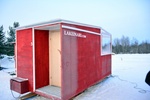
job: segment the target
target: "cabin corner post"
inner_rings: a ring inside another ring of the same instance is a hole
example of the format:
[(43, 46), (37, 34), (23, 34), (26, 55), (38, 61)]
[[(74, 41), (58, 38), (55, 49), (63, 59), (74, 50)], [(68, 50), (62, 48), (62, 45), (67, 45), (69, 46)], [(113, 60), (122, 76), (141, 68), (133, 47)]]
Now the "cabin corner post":
[(14, 55), (15, 61), (15, 71), (17, 76), (17, 30), (15, 30), (16, 37), (15, 46), (15, 51), (14, 49), (15, 53), (15, 57)]
[(32, 27), (32, 43), (31, 41), (33, 55), (32, 59), (33, 61), (33, 91), (37, 90), (36, 89), (35, 85), (36, 86), (35, 80), (36, 82), (35, 77), (35, 34), (34, 30), (35, 32), (34, 27)]

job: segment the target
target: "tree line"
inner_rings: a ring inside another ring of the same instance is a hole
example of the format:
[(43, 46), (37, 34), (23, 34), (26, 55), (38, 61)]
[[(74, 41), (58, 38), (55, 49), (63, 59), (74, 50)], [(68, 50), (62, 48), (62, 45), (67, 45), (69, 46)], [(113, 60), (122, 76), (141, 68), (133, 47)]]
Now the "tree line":
[(115, 38), (117, 39), (114, 39), (112, 46), (112, 52), (118, 54), (123, 53), (121, 54), (132, 53), (150, 53), (150, 42), (148, 41), (147, 40), (140, 43), (138, 41), (136, 38), (134, 38), (131, 40), (128, 38), (130, 37), (122, 36), (121, 39)]
[(6, 32), (4, 32), (4, 28), (2, 24), (0, 27), (0, 57), (2, 57), (2, 55), (6, 55), (13, 56), (14, 54), (14, 50), (15, 36), (15, 28), (19, 27), (19, 23), (18, 22), (14, 22), (13, 25), (14, 26), (9, 26), (9, 30)]
[[(140, 44), (136, 38), (134, 38), (130, 41), (129, 37), (123, 36), (121, 36), (123, 37), (119, 39), (117, 38), (113, 40), (112, 48), (112, 52), (117, 54), (121, 53), (125, 54), (126, 53), (150, 53), (150, 42), (148, 41), (144, 41), (141, 43)], [(9, 26), (9, 30), (6, 32), (4, 32), (4, 29), (2, 24), (0, 27), (0, 58), (3, 55), (7, 55), (12, 56), (14, 55), (14, 51), (15, 35), (15, 28), (19, 27), (19, 22), (15, 22), (14, 21), (13, 26)]]

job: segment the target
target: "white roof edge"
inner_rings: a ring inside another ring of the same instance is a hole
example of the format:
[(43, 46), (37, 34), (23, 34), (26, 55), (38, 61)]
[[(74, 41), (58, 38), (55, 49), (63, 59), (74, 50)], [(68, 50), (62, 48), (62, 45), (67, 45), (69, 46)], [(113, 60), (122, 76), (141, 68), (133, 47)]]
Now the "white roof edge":
[(19, 27), (16, 28), (16, 30), (24, 29), (29, 28), (33, 28), (38, 26), (42, 26), (50, 24), (54, 24), (62, 21), (60, 20), (62, 19), (56, 19), (54, 20), (46, 21), (33, 24), (23, 26)]
[[(102, 28), (101, 27), (101, 32), (102, 34), (111, 35), (109, 32)], [(103, 32), (102, 33), (102, 31), (103, 31)]]
[(73, 21), (66, 20), (62, 20), (62, 22), (70, 24), (74, 24), (84, 26), (96, 28), (100, 28), (102, 27), (94, 25), (86, 24), (82, 23)]
[(81, 23), (67, 20), (61, 19), (56, 19), (54, 20), (53, 20), (42, 22), (29, 25), (18, 27), (15, 29), (17, 30), (29, 28), (33, 28), (38, 26), (42, 26), (50, 24), (54, 24), (63, 22), (64, 23), (72, 24), (84, 26), (96, 28), (98, 28), (103, 29), (101, 27), (93, 25)]
[(102, 27), (93, 25), (87, 24), (82, 23), (73, 21), (61, 19), (53, 19), (55, 20), (46, 21), (33, 24), (19, 27), (16, 28), (16, 30), (24, 29), (28, 28), (32, 28), (36, 27), (41, 26), (52, 24), (62, 23), (60, 22), (65, 23), (72, 24), (84, 26), (88, 27), (97, 28), (101, 29), (101, 30), (110, 35), (112, 35), (104, 29)]

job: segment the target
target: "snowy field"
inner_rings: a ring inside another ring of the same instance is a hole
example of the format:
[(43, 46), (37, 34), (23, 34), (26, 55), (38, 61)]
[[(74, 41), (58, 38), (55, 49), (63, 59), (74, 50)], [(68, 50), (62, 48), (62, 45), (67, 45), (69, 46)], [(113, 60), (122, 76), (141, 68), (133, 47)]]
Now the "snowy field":
[[(150, 100), (150, 86), (148, 86), (145, 82), (145, 77), (147, 73), (150, 69), (150, 54), (119, 54), (117, 55), (112, 55), (112, 76), (109, 77), (103, 81), (91, 87), (81, 94), (74, 98), (74, 100)], [(0, 71), (0, 100), (16, 100), (12, 95), (10, 89), (9, 82), (10, 78), (15, 77), (15, 76), (10, 75), (10, 72), (12, 72), (15, 70), (14, 67), (14, 61), (13, 57), (9, 57), (5, 56), (4, 58), (0, 60), (0, 63), (2, 67), (7, 68)], [(36, 97), (31, 99), (29, 100), (42, 100), (41, 97)], [(18, 94), (13, 92), (16, 97), (20, 95)]]

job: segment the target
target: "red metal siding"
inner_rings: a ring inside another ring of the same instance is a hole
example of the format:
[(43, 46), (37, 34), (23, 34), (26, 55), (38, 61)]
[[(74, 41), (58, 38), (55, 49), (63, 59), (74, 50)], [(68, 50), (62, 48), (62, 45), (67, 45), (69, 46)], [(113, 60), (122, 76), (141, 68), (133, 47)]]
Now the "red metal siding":
[(17, 52), (16, 50), (17, 54), (17, 77), (26, 78), (29, 80), (29, 90), (32, 91), (33, 91), (33, 60), (32, 53), (33, 55), (32, 51), (33, 47), (32, 49), (32, 28), (28, 28), (30, 29), (18, 30), (16, 35), (17, 37)]
[(49, 84), (49, 39), (48, 41), (49, 35), (49, 31), (47, 30), (35, 30), (35, 69), (36, 85), (36, 89), (47, 85)]
[[(84, 35), (86, 35), (86, 38), (75, 37), (75, 36), (64, 35), (64, 30), (69, 30), (67, 29), (63, 29), (62, 32), (62, 81), (63, 79), (62, 86), (62, 99), (65, 100), (69, 99), (74, 96), (86, 89), (88, 87), (99, 81), (102, 77), (101, 76), (101, 64), (100, 47), (100, 37), (101, 36), (88, 33), (71, 30), (70, 31), (81, 33)], [(99, 31), (97, 33), (101, 31), (99, 29)], [(80, 28), (82, 28), (81, 26)]]

